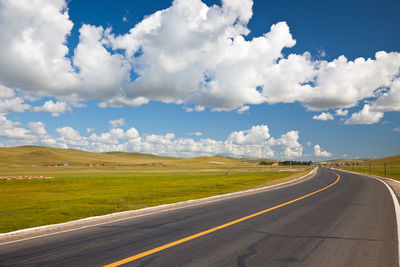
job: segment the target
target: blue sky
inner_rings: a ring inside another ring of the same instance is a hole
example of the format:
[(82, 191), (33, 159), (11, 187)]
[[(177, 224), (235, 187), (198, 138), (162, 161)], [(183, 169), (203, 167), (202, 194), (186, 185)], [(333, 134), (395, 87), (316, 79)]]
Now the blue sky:
[(297, 1), (202, 1), (197, 0), (165, 1), (50, 1), (38, 0), (24, 6), (6, 0), (0, 7), (0, 43), (3, 48), (0, 57), (0, 145), (7, 146), (34, 144), (98, 151), (124, 150), (185, 157), (220, 154), (241, 157), (261, 157), (282, 159), (321, 160), (336, 158), (379, 157), (398, 154), (400, 150), (400, 37), (398, 33), (400, 1), (337, 1), (333, 2)]

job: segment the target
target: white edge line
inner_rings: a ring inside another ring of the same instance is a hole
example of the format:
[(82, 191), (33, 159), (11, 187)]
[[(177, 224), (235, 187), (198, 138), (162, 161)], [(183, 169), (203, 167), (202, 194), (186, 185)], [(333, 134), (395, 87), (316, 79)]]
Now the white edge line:
[[(155, 209), (156, 211), (137, 215), (133, 214), (129, 217), (117, 219), (105, 222), (89, 225), (79, 227), (36, 236), (0, 243), (0, 246), (23, 241), (44, 237), (79, 230), (87, 228), (131, 219), (155, 214), (180, 209), (195, 206), (211, 203), (255, 193), (260, 193), (268, 189), (292, 183), (309, 175), (313, 175), (309, 179), (313, 178), (316, 174), (318, 167), (316, 167), (305, 175), (289, 181), (278, 184), (242, 191), (213, 196), (200, 199), (189, 200), (181, 202), (167, 204), (151, 207), (136, 210), (132, 210), (104, 215), (90, 217), (72, 221), (61, 223), (29, 228), (6, 233), (0, 233), (0, 237), (12, 236), (16, 234), (49, 228), (54, 227), (61, 227), (68, 224), (87, 221), (124, 214), (125, 213), (137, 213)], [(199, 203), (192, 203), (190, 202), (201, 202)], [(161, 208), (166, 208), (158, 211)], [(178, 206), (183, 205), (185, 206)], [(172, 207), (177, 206), (179, 207)]]
[(396, 217), (397, 231), (397, 238), (398, 256), (398, 266), (400, 266), (400, 247), (399, 243), (400, 237), (400, 205), (398, 199), (393, 190), (385, 181), (379, 179), (373, 178), (377, 180), (378, 180), (384, 184), (388, 189), (392, 197), (394, 205)]
[(400, 182), (393, 179), (371, 175), (367, 175), (360, 173), (344, 170), (337, 169), (337, 170), (355, 174), (363, 176), (377, 180), (381, 182), (386, 186), (390, 193), (393, 201), (395, 212), (396, 221), (397, 229), (397, 238), (398, 258), (398, 266), (400, 266), (400, 243), (399, 245), (400, 237), (400, 206), (399, 201), (392, 188), (383, 180), (381, 178), (390, 180), (395, 182), (400, 183)]

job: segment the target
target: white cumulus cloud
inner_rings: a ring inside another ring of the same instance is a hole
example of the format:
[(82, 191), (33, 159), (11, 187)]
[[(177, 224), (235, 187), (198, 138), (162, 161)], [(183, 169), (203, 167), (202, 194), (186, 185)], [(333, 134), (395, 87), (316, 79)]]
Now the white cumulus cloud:
[(61, 137), (57, 139), (64, 148), (68, 148), (68, 145), (75, 147), (87, 147), (89, 143), (86, 137), (81, 136), (79, 132), (71, 127), (67, 126), (65, 127), (55, 129), (60, 136)]
[(303, 156), (302, 155), (303, 150), (303, 146), (298, 142), (299, 136), (299, 132), (297, 131), (289, 131), (288, 133), (284, 134), (278, 139), (271, 138), (268, 142), (270, 145), (275, 146), (283, 147), (284, 149), (282, 156), (285, 158), (290, 159)]
[(71, 61), (66, 56), (69, 50), (66, 44), (66, 38), (70, 34), (73, 24), (68, 15), (67, 3), (62, 0), (46, 1), (48, 0), (23, 1), (3, 0), (0, 6), (0, 45), (0, 79), (4, 85), (11, 87), (16, 87), (25, 92), (41, 96), (54, 95), (65, 95), (73, 92), (81, 85), (77, 75), (71, 65)]
[(254, 126), (250, 129), (245, 131), (236, 131), (232, 133), (228, 136), (228, 141), (234, 144), (243, 145), (250, 145), (261, 144), (262, 142), (270, 137), (269, 130), (267, 126), (265, 125), (257, 125), (259, 126)]
[(206, 107), (217, 111), (236, 110), (240, 114), (247, 110), (250, 104), (300, 103), (311, 111), (327, 111), (333, 108), (336, 116), (347, 116), (347, 109), (366, 102), (363, 110), (352, 115), (346, 123), (376, 123), (385, 112), (400, 110), (400, 52), (377, 51), (374, 58), (359, 58), (349, 60), (343, 55), (331, 61), (313, 58), (309, 52), (300, 55), (289, 52), (287, 56), (282, 53), (283, 49), (290, 49), (296, 42), (286, 21), (278, 22), (265, 29), (264, 34), (251, 38), (246, 38), (250, 32), (247, 24), (252, 17), (253, 0), (225, 0), (219, 5), (208, 6), (200, 0), (175, 0), (169, 8), (150, 14), (124, 34), (114, 34), (111, 28), (86, 24), (81, 25), (79, 31), (79, 41), (76, 47), (68, 47), (67, 38), (71, 32), (73, 25), (68, 13), (68, 2), (64, 0), (47, 0), (23, 1), (3, 0), (0, 6), (0, 79), (0, 98), (15, 98), (14, 92), (40, 97), (53, 97), (62, 102), (101, 100), (100, 107), (140, 106), (153, 101), (181, 104), (188, 111), (203, 111)]
[(322, 112), (322, 113), (318, 115), (314, 115), (313, 118), (315, 120), (323, 120), (321, 121), (333, 120), (334, 118), (332, 114), (328, 112)]
[(353, 113), (349, 119), (345, 121), (345, 124), (371, 124), (379, 122), (384, 115), (384, 113), (379, 111), (374, 110), (374, 109), (371, 105), (367, 104), (366, 104), (361, 111), (357, 112), (358, 113)]
[(15, 93), (13, 89), (6, 87), (0, 84), (0, 98), (13, 98), (15, 95)]
[(107, 41), (105, 35), (106, 34), (103, 28), (84, 24), (80, 29), (80, 40), (74, 54), (73, 61), (75, 66), (79, 68), (79, 75), (82, 82), (82, 86), (79, 91), (79, 96), (88, 99), (110, 99), (118, 93), (120, 88), (124, 86), (128, 80), (129, 72), (131, 68), (130, 64), (126, 61), (122, 55), (118, 54), (111, 54), (106, 48)]
[(322, 149), (318, 144), (314, 146), (314, 155), (318, 157), (328, 157), (332, 156), (332, 153), (328, 152), (329, 151), (322, 150)]
[(202, 136), (202, 132), (198, 131), (194, 132), (191, 132), (187, 134), (190, 136)]
[(19, 97), (14, 97), (16, 98), (0, 98), (0, 114), (5, 114), (15, 112), (23, 112), (26, 110), (30, 109), (30, 105), (25, 103), (25, 101), (23, 98)]
[(19, 122), (14, 122), (7, 119), (5, 115), (0, 115), (0, 138), (4, 138), (7, 142), (7, 145), (16, 146), (14, 145), (42, 144), (52, 146), (56, 145), (55, 139), (49, 135), (45, 129), (45, 124), (42, 122), (32, 122), (28, 123), (28, 127), (21, 126)]
[(67, 103), (59, 101), (55, 102), (54, 102), (51, 100), (44, 102), (43, 106), (35, 107), (32, 109), (36, 112), (47, 112), (52, 113), (52, 116), (57, 117), (61, 114), (65, 113), (68, 110), (70, 110), (70, 108)]
[(251, 108), (249, 106), (245, 105), (241, 107), (237, 110), (238, 115), (239, 114), (242, 114), (249, 110)]
[(348, 114), (348, 110), (341, 109), (337, 109), (335, 112), (335, 115), (338, 116), (347, 116)]
[(378, 98), (374, 101), (371, 104), (374, 110), (381, 112), (392, 111), (400, 111), (400, 78), (396, 78), (390, 85), (390, 90), (385, 90), (381, 91)]
[[(277, 138), (270, 137), (267, 125), (258, 125), (246, 130), (232, 132), (225, 140), (216, 140), (208, 138), (203, 138), (197, 141), (191, 138), (185, 138), (177, 137), (172, 133), (166, 133), (165, 135), (153, 134), (139, 134), (138, 130), (133, 127), (126, 130), (116, 127), (111, 129), (107, 132), (99, 133), (86, 133), (90, 136), (84, 136), (77, 130), (69, 126), (60, 127), (56, 129), (57, 136), (52, 136), (47, 133), (44, 122), (30, 122), (26, 127), (22, 126), (17, 122), (10, 121), (4, 115), (0, 115), (0, 140), (5, 141), (5, 145), (37, 144), (67, 148), (74, 148), (98, 152), (113, 151), (130, 151), (163, 155), (183, 157), (189, 157), (211, 155), (223, 155), (237, 157), (247, 157), (270, 158), (278, 156), (284, 159), (298, 158), (302, 156), (303, 146), (298, 142), (299, 134), (297, 131), (290, 131)], [(201, 136), (199, 132), (195, 132), (195, 136)]]
[(121, 119), (111, 120), (110, 119), (109, 123), (111, 127), (112, 128), (116, 128), (120, 126), (122, 126), (126, 123), (125, 122), (123, 118), (119, 118)]

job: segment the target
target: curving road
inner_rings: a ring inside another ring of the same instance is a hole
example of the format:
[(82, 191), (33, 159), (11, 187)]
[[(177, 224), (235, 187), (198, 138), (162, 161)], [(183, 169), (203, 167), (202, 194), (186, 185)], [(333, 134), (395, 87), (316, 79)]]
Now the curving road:
[(300, 183), (278, 189), (175, 210), (130, 219), (126, 220), (9, 244), (0, 245), (0, 266), (101, 266), (109, 264), (119, 265), (125, 262), (125, 266), (375, 266), (398, 266), (396, 221), (392, 199), (385, 185), (376, 180), (359, 175), (319, 168), (318, 173), (315, 177)]

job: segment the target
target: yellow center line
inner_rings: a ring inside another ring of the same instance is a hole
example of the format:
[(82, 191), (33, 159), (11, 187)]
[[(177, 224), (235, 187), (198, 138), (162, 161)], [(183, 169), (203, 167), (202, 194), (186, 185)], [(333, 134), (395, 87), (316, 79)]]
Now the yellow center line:
[(264, 210), (235, 220), (218, 226), (201, 232), (178, 240), (155, 248), (132, 256), (104, 266), (105, 267), (115, 267), (138, 259), (155, 253), (166, 249), (180, 244), (208, 234), (227, 227), (249, 219), (279, 208), (285, 206), (303, 199), (318, 193), (325, 190), (334, 185), (340, 180), (340, 177), (337, 173), (337, 179), (333, 183), (318, 190), (300, 197), (278, 205)]

